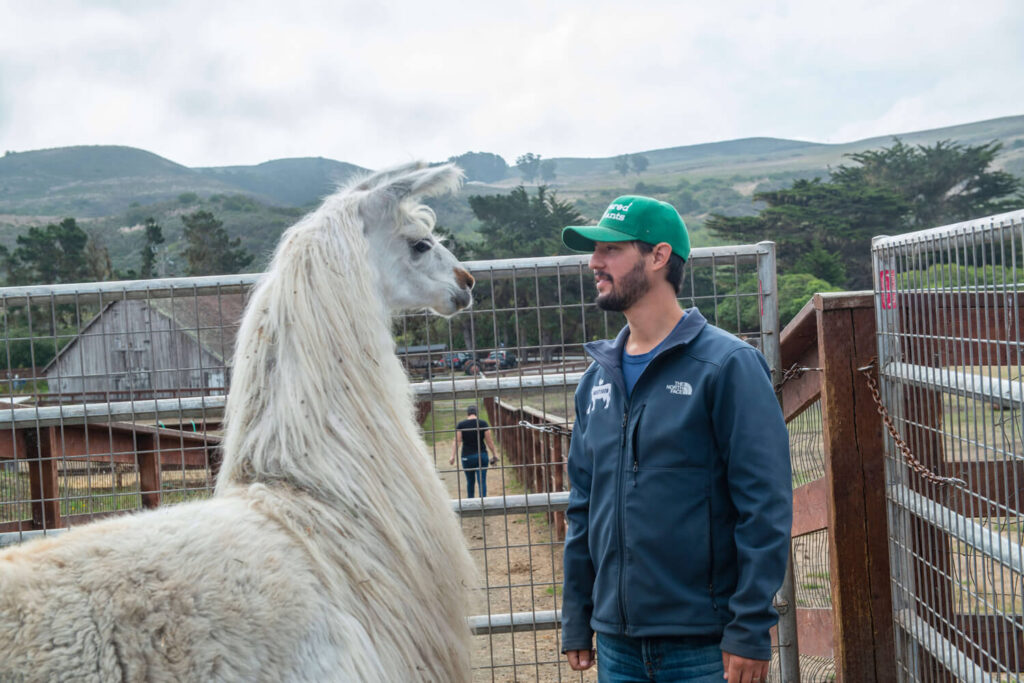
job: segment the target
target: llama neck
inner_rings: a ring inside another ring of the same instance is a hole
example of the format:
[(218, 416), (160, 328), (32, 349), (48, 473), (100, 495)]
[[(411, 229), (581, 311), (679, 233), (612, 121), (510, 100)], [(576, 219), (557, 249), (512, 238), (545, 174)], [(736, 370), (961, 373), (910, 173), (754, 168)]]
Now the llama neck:
[(378, 276), (369, 265), (368, 246), (358, 226), (336, 224), (323, 208), (287, 231), (266, 275), (254, 291), (241, 326), (226, 414), (223, 462), (217, 485), (219, 492), (232, 485), (260, 482), (288, 484), (328, 498), (361, 496), (381, 474), (377, 460), (406, 457), (423, 449), (414, 419), (407, 377), (394, 354), (389, 315), (380, 296)]

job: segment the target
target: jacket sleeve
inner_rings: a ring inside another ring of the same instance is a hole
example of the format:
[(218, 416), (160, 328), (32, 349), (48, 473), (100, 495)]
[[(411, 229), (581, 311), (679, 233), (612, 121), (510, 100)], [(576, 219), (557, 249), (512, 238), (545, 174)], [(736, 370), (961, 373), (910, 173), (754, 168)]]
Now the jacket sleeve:
[(585, 415), (580, 408), (580, 392), (576, 391), (576, 418), (573, 429), (568, 458), (568, 472), (570, 483), (570, 496), (566, 515), (568, 523), (563, 556), (564, 568), (562, 609), (562, 651), (592, 649), (593, 633), (590, 624), (593, 607), (592, 592), (595, 574), (588, 546), (589, 526), (589, 508), (591, 487), (592, 465), (583, 445), (586, 431)]
[(792, 490), (788, 432), (770, 380), (768, 365), (756, 349), (745, 347), (732, 352), (721, 366), (714, 390), (713, 421), (717, 443), (725, 458), (730, 497), (737, 512), (735, 539), (737, 555), (737, 585), (728, 605), (734, 618), (724, 630), (721, 648), (726, 652), (753, 659), (768, 660), (771, 654), (769, 629), (779, 620), (771, 601), (782, 583), (789, 555), (789, 545), (792, 522)]

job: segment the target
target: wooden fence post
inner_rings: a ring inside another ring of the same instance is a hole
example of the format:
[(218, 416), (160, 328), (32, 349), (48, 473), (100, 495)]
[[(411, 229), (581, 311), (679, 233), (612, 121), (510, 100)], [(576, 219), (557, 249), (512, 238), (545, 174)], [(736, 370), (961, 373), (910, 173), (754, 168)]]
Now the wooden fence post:
[(135, 448), (138, 460), (140, 490), (142, 507), (147, 509), (159, 507), (161, 500), (161, 473), (159, 452), (157, 446), (157, 440), (153, 434), (137, 433)]
[(33, 529), (54, 529), (62, 526), (60, 511), (57, 462), (53, 455), (53, 440), (55, 428), (50, 427), (24, 431), (26, 448), (25, 452), (29, 459), (30, 488)]
[(838, 680), (853, 683), (896, 680), (885, 491), (882, 425), (865, 381), (858, 369), (867, 365), (876, 352), (875, 323), (872, 297), (866, 294), (818, 295), (813, 299), (817, 315), (818, 347), (822, 370), (822, 408), (825, 454), (825, 477), (829, 500), (829, 540), (831, 585), (834, 614), (834, 648)]

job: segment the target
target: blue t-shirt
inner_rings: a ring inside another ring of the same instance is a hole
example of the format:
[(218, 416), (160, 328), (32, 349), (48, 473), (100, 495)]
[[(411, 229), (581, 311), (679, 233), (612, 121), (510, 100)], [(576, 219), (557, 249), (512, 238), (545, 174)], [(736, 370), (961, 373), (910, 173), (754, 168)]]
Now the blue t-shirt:
[[(631, 395), (634, 386), (639, 377), (652, 359), (657, 355), (665, 341), (671, 336), (671, 330), (662, 341), (650, 351), (646, 353), (638, 355), (632, 355), (627, 353), (625, 344), (623, 344), (621, 361), (622, 365), (623, 375), (626, 385), (627, 393)], [(685, 317), (685, 313), (673, 330), (679, 327)]]

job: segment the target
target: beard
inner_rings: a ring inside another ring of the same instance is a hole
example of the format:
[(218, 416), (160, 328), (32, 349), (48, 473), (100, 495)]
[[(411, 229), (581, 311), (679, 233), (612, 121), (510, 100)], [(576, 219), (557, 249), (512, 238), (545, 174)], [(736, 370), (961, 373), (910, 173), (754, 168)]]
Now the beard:
[(645, 273), (645, 265), (643, 259), (639, 258), (633, 268), (618, 280), (611, 279), (612, 288), (610, 292), (598, 295), (595, 301), (598, 308), (606, 311), (621, 312), (627, 310), (632, 306), (650, 290), (651, 285)]

